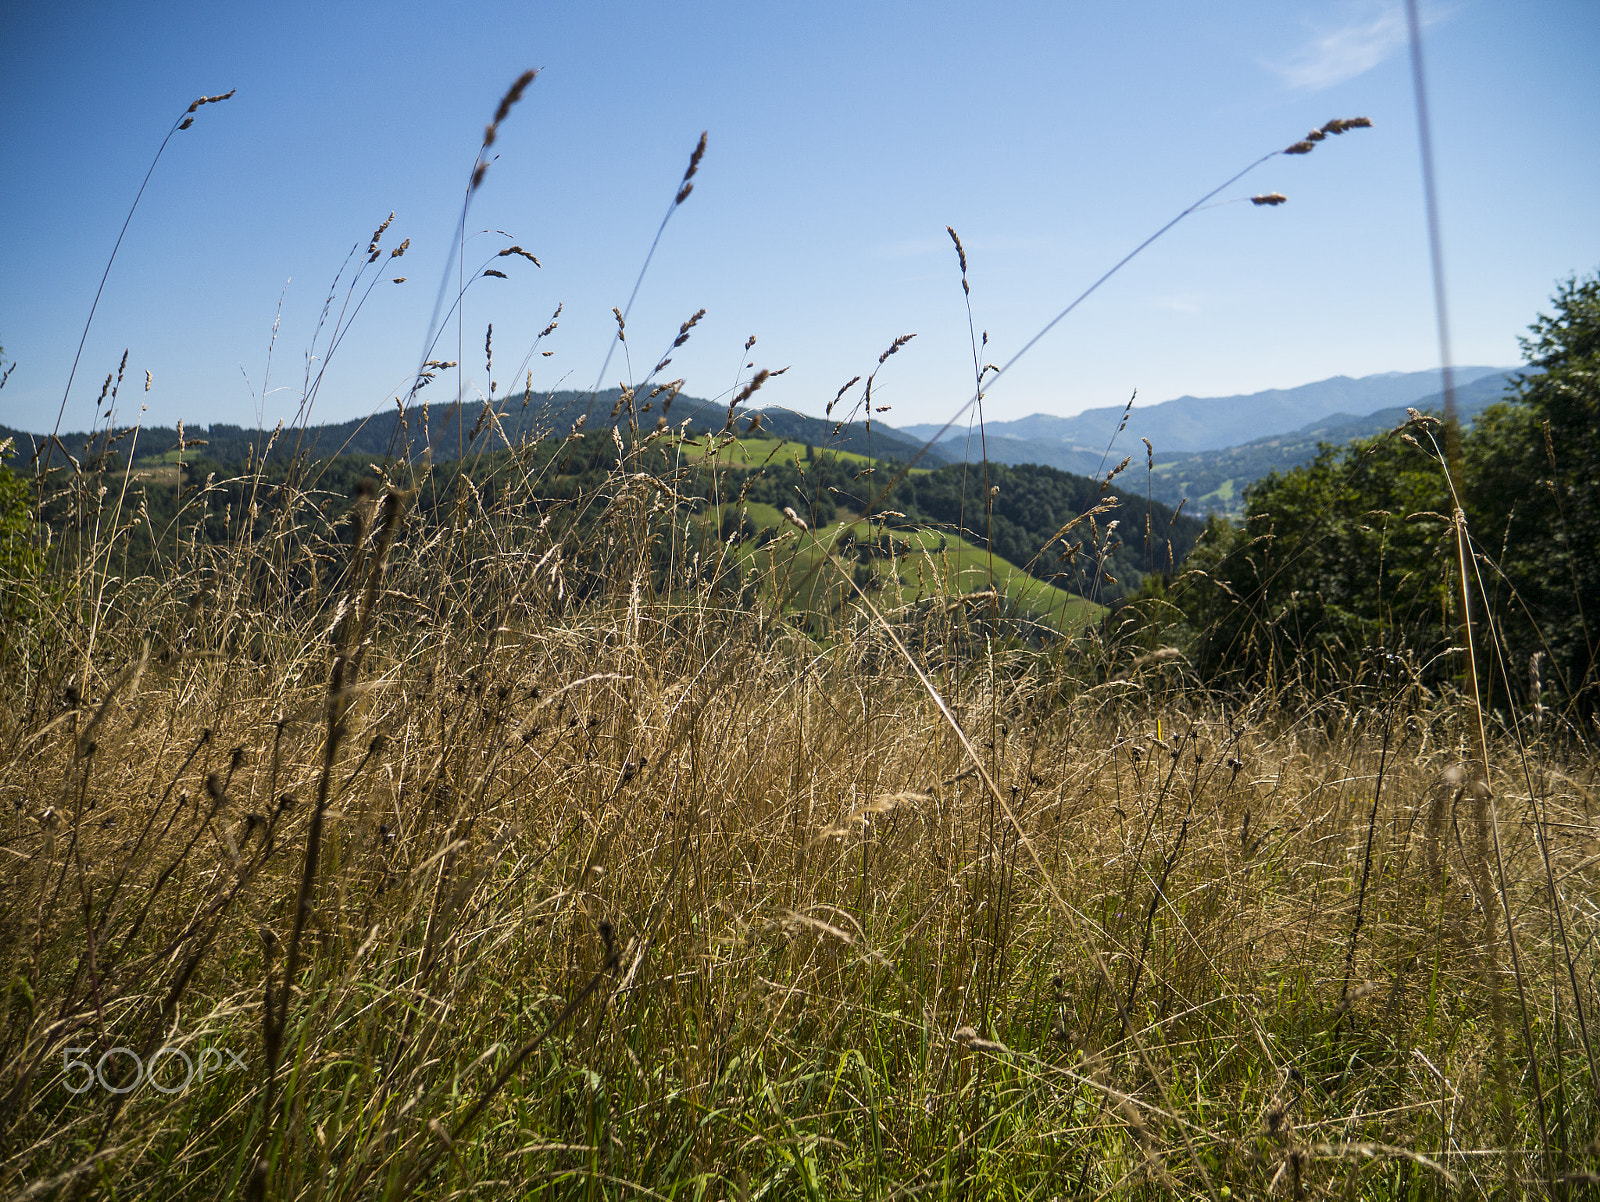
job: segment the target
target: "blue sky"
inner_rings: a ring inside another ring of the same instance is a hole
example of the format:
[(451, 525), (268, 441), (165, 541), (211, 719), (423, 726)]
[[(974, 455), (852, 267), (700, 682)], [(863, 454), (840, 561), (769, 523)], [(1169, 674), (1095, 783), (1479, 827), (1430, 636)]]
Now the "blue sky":
[[(708, 314), (671, 368), (696, 396), (724, 393), (744, 364), (792, 368), (760, 397), (814, 414), (901, 333), (919, 336), (884, 368), (875, 391), (891, 423), (943, 420), (971, 394), (971, 350), (949, 223), (968, 247), (974, 325), (991, 336), (985, 360), (1003, 361), (1093, 278), (1188, 203), (1253, 159), (1335, 116), (1369, 115), (1376, 125), (1262, 167), (1225, 196), (1283, 191), (1282, 208), (1219, 204), (1178, 226), (1053, 332), (989, 396), (994, 419), (1177, 396), (1224, 394), (1438, 363), (1403, 12), (1388, 0), (971, 4), (474, 4), (4, 3), (0, 6), (0, 344), (18, 366), (0, 397), (0, 424), (51, 430), (99, 274), (155, 149), (192, 98), (238, 89), (169, 144), (113, 266), (62, 425), (86, 427), (104, 376), (130, 350), (119, 420), (272, 423), (296, 412), (322, 300), (346, 255), (393, 209), (388, 245), (411, 238), (401, 283), (377, 290), (330, 361), (313, 419), (345, 419), (391, 404), (415, 367), (483, 126), (508, 83), (527, 66), (542, 72), (501, 129), (495, 161), (469, 212), (469, 264), (514, 240), (538, 256), (468, 290), (459, 333), (465, 395), (485, 388), (484, 328), (495, 323), (496, 375), (508, 376), (559, 302), (561, 326), (534, 358), (535, 386), (591, 386), (647, 248), (701, 130), (710, 144), (693, 196), (674, 214), (628, 324), (634, 376), (643, 376), (691, 312)], [(1449, 0), (1424, 6), (1456, 360), (1513, 364), (1517, 339), (1561, 277), (1600, 268), (1599, 7), (1591, 0)], [(459, 382), (439, 379), (429, 399), (450, 400)], [(453, 324), (437, 357), (458, 359)], [(618, 357), (605, 383), (628, 377)]]

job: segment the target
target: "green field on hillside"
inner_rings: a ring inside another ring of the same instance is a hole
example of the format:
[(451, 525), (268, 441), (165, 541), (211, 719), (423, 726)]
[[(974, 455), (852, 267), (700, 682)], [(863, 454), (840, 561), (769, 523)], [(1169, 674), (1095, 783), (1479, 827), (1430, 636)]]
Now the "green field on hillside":
[[(815, 461), (808, 458), (808, 444), (791, 440), (758, 436), (741, 437), (729, 442), (719, 437), (715, 439), (716, 457), (718, 461), (734, 466), (757, 467), (770, 463), (786, 462), (795, 464), (805, 470)], [(861, 468), (876, 465), (879, 461), (859, 453), (816, 446), (810, 448), (815, 459), (833, 460), (856, 465)], [(713, 443), (713, 436), (704, 435), (676, 440), (674, 445), (687, 457), (706, 458)], [(922, 473), (932, 469), (913, 467), (912, 472)]]
[[(841, 522), (814, 532), (802, 532), (788, 523), (778, 508), (766, 504), (723, 505), (720, 530), (743, 515), (749, 525), (772, 536), (742, 539), (733, 551), (748, 571), (761, 575), (763, 593), (783, 600), (785, 608), (839, 610), (855, 595), (849, 579), (855, 578), (876, 606), (894, 609), (935, 597), (946, 599), (985, 592), (992, 586), (1003, 600), (1004, 612), (1065, 630), (1099, 619), (1106, 608), (1030, 576), (1016, 565), (960, 537), (931, 529), (888, 529), (891, 553), (859, 561), (851, 544), (876, 540), (884, 531), (863, 521)], [(832, 567), (822, 561), (831, 556)]]

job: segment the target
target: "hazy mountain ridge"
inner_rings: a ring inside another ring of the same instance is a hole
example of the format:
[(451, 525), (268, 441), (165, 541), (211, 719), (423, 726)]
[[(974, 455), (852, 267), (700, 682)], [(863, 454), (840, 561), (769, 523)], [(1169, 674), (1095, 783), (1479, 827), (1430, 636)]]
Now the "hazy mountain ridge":
[[(1272, 471), (1284, 471), (1313, 459), (1322, 443), (1340, 444), (1388, 430), (1407, 421), (1407, 408), (1442, 414), (1444, 394), (1437, 390), (1438, 372), (1397, 373), (1354, 380), (1344, 377), (1265, 395), (1277, 398), (1305, 394), (1312, 409), (1340, 398), (1390, 396), (1421, 381), (1436, 386), (1424, 395), (1405, 393), (1398, 402), (1373, 409), (1331, 410), (1287, 429), (1262, 433), (1259, 425), (1252, 438), (1218, 449), (1174, 453), (1170, 445), (1142, 431), (1148, 429), (1136, 404), (1126, 429), (1113, 440), (1122, 410), (1109, 417), (1106, 438), (1094, 447), (1054, 440), (1044, 432), (1062, 429), (1075, 419), (1037, 415), (1014, 422), (989, 423), (985, 441), (989, 459), (1006, 463), (1037, 463), (1078, 474), (1101, 475), (1131, 456), (1133, 461), (1118, 483), (1174, 507), (1187, 499), (1187, 512), (1241, 517), (1243, 488)], [(1467, 422), (1489, 405), (1501, 400), (1520, 369), (1457, 368), (1456, 398), (1461, 419)], [(1207, 403), (1223, 407), (1252, 398), (1214, 398)], [(970, 443), (972, 460), (980, 458), (978, 434), (974, 430)], [(1139, 441), (1142, 434), (1155, 444), (1153, 456), (1148, 457)], [(1030, 438), (1017, 437), (1017, 428), (1035, 432)], [(908, 432), (924, 428), (934, 432), (938, 427), (907, 427)], [(1372, 389), (1351, 388), (1372, 383)], [(1144, 414), (1165, 408), (1156, 405)]]
[(965, 439), (954, 447), (948, 439), (937, 445), (941, 450), (953, 451), (952, 458), (960, 462), (962, 450), (970, 448), (968, 459), (972, 462), (980, 462), (985, 451), (991, 461), (1014, 465), (1023, 464), (1038, 464), (1081, 475), (1095, 476), (1117, 465), (1129, 451), (1117, 449), (1122, 446), (1120, 439), (1109, 456), (1104, 446), (1093, 450), (1043, 439), (1033, 440), (990, 433), (982, 441), (975, 429), (969, 445)]
[[(1157, 453), (1149, 487), (1150, 496), (1174, 506), (1187, 497), (1189, 507), (1198, 514), (1215, 512), (1236, 518), (1242, 515), (1243, 488), (1273, 471), (1282, 472), (1312, 460), (1322, 444), (1339, 445), (1394, 429), (1408, 420), (1408, 409), (1439, 415), (1443, 412), (1443, 392), (1435, 392), (1408, 403), (1361, 415), (1338, 413), (1308, 423), (1294, 431), (1260, 437), (1234, 447), (1175, 457)], [(1488, 406), (1504, 399), (1515, 372), (1480, 377), (1455, 391), (1459, 419), (1468, 424)]]
[[(1362, 415), (1414, 403), (1418, 397), (1438, 392), (1438, 371), (1384, 373), (1357, 378), (1340, 376), (1292, 388), (1209, 398), (1186, 396), (1148, 406), (1135, 402), (1123, 436), (1134, 441), (1148, 437), (1159, 453), (1198, 452), (1232, 447), (1260, 437), (1293, 431), (1307, 423), (1338, 414)], [(986, 423), (991, 457), (995, 458), (995, 439), (1061, 444), (1062, 449), (1094, 453), (1096, 462), (1118, 430), (1126, 406), (1094, 408), (1069, 417), (1035, 414), (1015, 420)], [(1454, 369), (1458, 389), (1486, 376), (1505, 374), (1515, 368), (1470, 366)], [(939, 431), (938, 425), (921, 424), (902, 427), (905, 434), (926, 439)], [(948, 431), (941, 441), (967, 437), (965, 426)]]

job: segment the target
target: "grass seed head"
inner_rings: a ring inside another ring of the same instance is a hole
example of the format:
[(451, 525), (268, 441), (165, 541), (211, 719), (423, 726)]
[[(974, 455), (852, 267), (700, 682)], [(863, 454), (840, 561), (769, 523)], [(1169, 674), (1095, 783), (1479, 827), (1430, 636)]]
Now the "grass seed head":
[(370, 240), (368, 250), (368, 262), (374, 262), (379, 256), (379, 243), (382, 236), (394, 219), (395, 214), (392, 210), (389, 215), (382, 221), (373, 234)]
[(523, 72), (513, 83), (501, 99), (493, 117), (491, 128), (505, 120), (514, 106), (521, 100), (526, 89), (533, 81), (538, 73), (536, 69), (530, 69)]
[(674, 207), (681, 205), (686, 200), (693, 190), (692, 178), (697, 172), (706, 150), (707, 140), (707, 132), (703, 131), (697, 144), (691, 155), (690, 161), (682, 178), (680, 189), (675, 196)]
[(879, 365), (883, 364), (888, 358), (897, 353), (905, 345), (914, 338), (916, 334), (908, 334), (897, 337), (888, 348), (878, 358)]

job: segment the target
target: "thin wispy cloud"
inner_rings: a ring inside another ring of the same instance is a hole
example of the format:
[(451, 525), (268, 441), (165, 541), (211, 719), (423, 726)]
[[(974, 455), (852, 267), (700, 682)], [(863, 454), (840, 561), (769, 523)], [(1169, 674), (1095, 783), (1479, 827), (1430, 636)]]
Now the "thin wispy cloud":
[(1385, 3), (1381, 5), (1362, 5), (1358, 16), (1337, 27), (1317, 32), (1309, 42), (1283, 60), (1264, 64), (1295, 90), (1317, 91), (1345, 82), (1372, 70), (1407, 42), (1406, 20), (1400, 4)]

